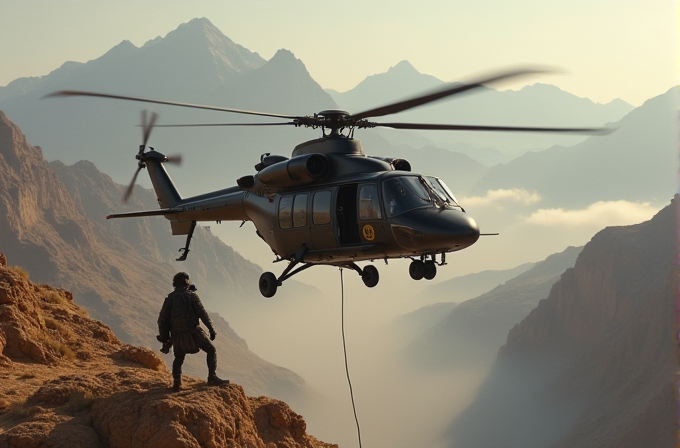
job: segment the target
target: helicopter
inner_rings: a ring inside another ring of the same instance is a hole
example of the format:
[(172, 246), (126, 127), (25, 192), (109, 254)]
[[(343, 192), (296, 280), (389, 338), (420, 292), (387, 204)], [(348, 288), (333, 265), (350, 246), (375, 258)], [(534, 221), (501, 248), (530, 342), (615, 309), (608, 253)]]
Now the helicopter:
[[(142, 112), (143, 141), (135, 157), (139, 165), (122, 199), (127, 202), (141, 169), (147, 169), (160, 209), (107, 215), (106, 219), (163, 216), (169, 221), (173, 235), (188, 235), (178, 261), (186, 260), (196, 224), (200, 221), (252, 221), (258, 236), (275, 252), (275, 262), (289, 262), (280, 275), (264, 271), (259, 280), (259, 291), (265, 298), (273, 297), (285, 280), (313, 266), (326, 265), (349, 269), (358, 273), (366, 287), (375, 287), (379, 281), (379, 272), (372, 263), (360, 268), (357, 262), (403, 258), (410, 259), (409, 274), (413, 280), (434, 279), (438, 266), (446, 265), (446, 254), (470, 247), (483, 235), (474, 221), (440, 177), (412, 172), (408, 160), (365, 155), (360, 140), (354, 138), (354, 130), (384, 127), (397, 129), (479, 131), (558, 132), (599, 135), (611, 132), (610, 128), (562, 128), (375, 122), (368, 119), (397, 113), (482, 87), (499, 81), (545, 71), (524, 69), (503, 72), (464, 83), (453, 84), (412, 98), (354, 114), (341, 110), (325, 110), (309, 116), (287, 115), (101, 93), (66, 90), (51, 93), (48, 97), (97, 97), (284, 119), (289, 121), (277, 122), (155, 125), (158, 115)], [(180, 163), (180, 157), (169, 157), (146, 145), (153, 127), (205, 126), (272, 126), (276, 125), (321, 129), (322, 137), (296, 145), (290, 158), (265, 152), (254, 167), (256, 172), (238, 178), (235, 186), (186, 198), (181, 197), (163, 163)]]

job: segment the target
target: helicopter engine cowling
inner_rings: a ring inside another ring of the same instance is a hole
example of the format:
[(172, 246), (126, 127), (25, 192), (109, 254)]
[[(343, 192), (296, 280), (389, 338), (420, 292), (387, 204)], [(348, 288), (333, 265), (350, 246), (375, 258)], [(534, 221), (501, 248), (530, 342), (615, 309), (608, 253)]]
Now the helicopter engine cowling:
[(261, 170), (256, 176), (257, 181), (265, 185), (275, 187), (283, 187), (299, 185), (303, 185), (324, 179), (328, 177), (331, 171), (331, 164), (329, 158), (322, 154), (307, 154), (276, 163)]
[(369, 157), (386, 162), (390, 164), (393, 170), (404, 171), (411, 172), (411, 165), (407, 160), (403, 159), (397, 159), (375, 156), (369, 156)]

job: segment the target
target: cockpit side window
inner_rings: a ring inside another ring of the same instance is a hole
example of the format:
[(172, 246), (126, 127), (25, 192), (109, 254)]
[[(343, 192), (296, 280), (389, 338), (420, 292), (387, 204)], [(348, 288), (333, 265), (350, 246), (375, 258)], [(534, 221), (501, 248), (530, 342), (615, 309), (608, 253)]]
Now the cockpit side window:
[(360, 219), (381, 219), (382, 215), (378, 193), (378, 189), (376, 184), (369, 184), (361, 186), (359, 194), (359, 215)]
[(387, 215), (391, 217), (413, 209), (432, 204), (432, 201), (428, 193), (427, 189), (423, 186), (418, 178), (414, 176), (403, 176), (386, 179), (383, 184), (383, 193)]
[(439, 178), (432, 176), (426, 176), (425, 179), (428, 183), (442, 200), (452, 206), (456, 207), (460, 207), (455, 197), (451, 191), (445, 183)]

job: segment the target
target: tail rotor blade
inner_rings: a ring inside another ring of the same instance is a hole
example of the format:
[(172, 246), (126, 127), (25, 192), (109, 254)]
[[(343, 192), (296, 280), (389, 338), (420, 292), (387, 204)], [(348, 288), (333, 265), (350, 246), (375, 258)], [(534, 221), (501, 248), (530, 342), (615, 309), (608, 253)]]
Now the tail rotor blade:
[(135, 172), (131, 181), (124, 194), (123, 199), (123, 203), (127, 203), (132, 193), (137, 177), (139, 173), (143, 167), (143, 165), (139, 165), (137, 170)]
[(163, 163), (168, 163), (172, 164), (181, 165), (182, 161), (182, 154), (178, 154), (176, 155), (167, 156), (165, 162)]
[(158, 117), (158, 113), (152, 113), (150, 118), (147, 122), (147, 110), (143, 110), (141, 117), (142, 121), (143, 137), (143, 145), (146, 146), (152, 130)]

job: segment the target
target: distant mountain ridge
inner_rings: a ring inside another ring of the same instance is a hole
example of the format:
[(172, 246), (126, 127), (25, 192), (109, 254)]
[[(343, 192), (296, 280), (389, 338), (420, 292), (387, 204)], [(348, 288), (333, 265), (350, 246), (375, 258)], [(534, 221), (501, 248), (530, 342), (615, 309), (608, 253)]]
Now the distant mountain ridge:
[[(45, 156), (50, 160), (58, 159), (70, 165), (84, 158), (105, 169), (116, 181), (123, 183), (131, 176), (130, 159), (121, 156), (120, 146), (134, 148), (140, 144), (139, 118), (141, 109), (150, 109), (160, 114), (159, 124), (278, 121), (255, 116), (92, 98), (42, 99), (45, 95), (61, 90), (82, 90), (158, 99), (288, 114), (309, 114), (338, 107), (330, 96), (313, 80), (302, 63), (289, 52), (282, 49), (269, 62), (231, 41), (206, 19), (196, 19), (138, 48), (128, 42), (123, 42), (99, 58), (85, 63), (68, 63), (41, 79), (24, 79), (0, 89), (0, 107), (24, 132), (31, 143), (45, 147)], [(251, 172), (263, 152), (288, 155), (294, 146), (304, 140), (318, 137), (318, 132), (303, 129), (283, 130), (278, 127), (270, 128), (204, 128), (155, 129), (149, 144), (168, 153), (192, 150), (191, 157), (185, 157), (185, 169), (202, 178), (202, 190), (219, 189), (235, 184), (236, 179)], [(229, 163), (214, 164), (208, 161), (228, 159)]]
[(487, 292), (534, 267), (535, 263), (525, 263), (510, 269), (500, 270), (488, 270), (456, 277), (428, 286), (425, 296), (428, 297), (431, 303), (435, 302), (450, 301), (460, 303), (478, 296)]
[(341, 107), (347, 107), (350, 113), (355, 113), (393, 102), (422, 92), (443, 86), (446, 83), (433, 76), (419, 73), (408, 61), (403, 60), (385, 72), (368, 76), (352, 89), (343, 93), (328, 89), (326, 90)]
[(542, 198), (541, 206), (545, 208), (558, 206), (571, 208), (587, 206), (597, 200), (608, 201), (623, 199), (630, 201), (663, 201), (665, 197), (674, 193), (676, 184), (678, 123), (674, 113), (678, 105), (677, 89), (673, 88), (664, 94), (649, 100), (631, 112), (618, 123), (615, 131), (609, 135), (591, 138), (580, 144), (570, 147), (554, 147), (543, 151), (528, 153), (506, 164), (491, 167), (480, 180), (469, 188), (466, 194), (482, 196), (490, 190), (519, 188), (538, 192)]
[[(564, 91), (553, 85), (537, 83), (518, 90), (496, 90), (496, 86), (487, 87), (457, 96), (450, 100), (444, 100), (398, 114), (385, 121), (487, 125), (565, 127), (595, 127), (620, 120), (635, 107), (618, 98), (603, 105)], [(407, 61), (402, 61), (384, 73), (369, 76), (351, 90), (341, 93), (328, 90), (340, 107), (354, 113), (413, 97), (444, 86), (448, 84), (434, 77), (420, 73)], [(556, 144), (569, 145), (582, 141), (586, 137), (561, 134), (540, 134), (485, 132), (421, 132), (420, 134), (434, 141), (437, 146), (447, 147), (447, 144), (464, 143), (480, 148), (495, 148), (517, 155), (530, 149), (547, 148)]]
[[(204, 72), (203, 82), (213, 86), (222, 85), (240, 75), (262, 66), (267, 62), (258, 55), (233, 42), (223, 34), (207, 19), (201, 18), (183, 24), (163, 38), (158, 37), (145, 43), (142, 47), (137, 47), (128, 40), (124, 40), (97, 59), (84, 63), (69, 61), (46, 76), (16, 79), (5, 87), (0, 87), (0, 103), (35, 90), (41, 90), (58, 87), (61, 82), (77, 77), (82, 90), (96, 85), (97, 81), (93, 76), (100, 76), (99, 83), (105, 82), (110, 91), (120, 88), (129, 94), (150, 94), (149, 90), (136, 89), (133, 79), (141, 79), (153, 80), (153, 83), (145, 83), (143, 89), (153, 89), (158, 85), (166, 82), (168, 72), (178, 82), (195, 82), (191, 73)], [(127, 66), (134, 65), (137, 69), (132, 73), (128, 73)]]

